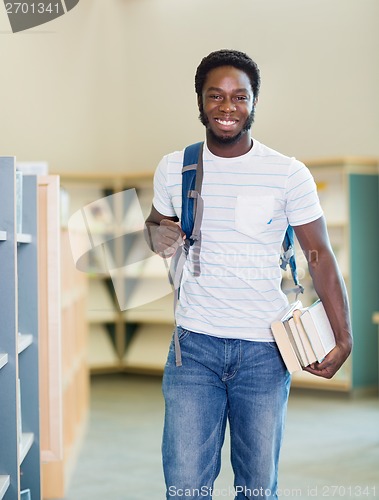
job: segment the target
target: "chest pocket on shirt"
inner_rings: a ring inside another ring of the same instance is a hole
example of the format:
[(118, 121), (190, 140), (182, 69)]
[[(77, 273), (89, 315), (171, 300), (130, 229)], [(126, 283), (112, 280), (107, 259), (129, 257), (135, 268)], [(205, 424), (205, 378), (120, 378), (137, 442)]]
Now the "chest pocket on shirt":
[(273, 218), (275, 202), (275, 196), (260, 196), (238, 195), (235, 208), (235, 229), (244, 234), (253, 237), (261, 233), (269, 228)]

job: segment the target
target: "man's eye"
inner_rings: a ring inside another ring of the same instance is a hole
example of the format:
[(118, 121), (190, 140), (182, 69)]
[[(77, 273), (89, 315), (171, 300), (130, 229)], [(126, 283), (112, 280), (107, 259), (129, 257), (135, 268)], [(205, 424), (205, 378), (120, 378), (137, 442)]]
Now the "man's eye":
[(220, 95), (210, 95), (210, 97), (209, 95), (210, 99), (214, 100), (218, 100), (222, 98), (221, 97)]
[(236, 99), (238, 101), (245, 101), (247, 100), (247, 96), (237, 96)]

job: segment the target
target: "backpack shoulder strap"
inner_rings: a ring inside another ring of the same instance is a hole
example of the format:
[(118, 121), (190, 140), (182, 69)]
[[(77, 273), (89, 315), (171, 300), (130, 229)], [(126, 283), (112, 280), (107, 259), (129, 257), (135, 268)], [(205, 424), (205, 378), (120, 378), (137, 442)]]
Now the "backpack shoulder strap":
[[(193, 273), (196, 277), (200, 275), (200, 262), (199, 257), (201, 242), (201, 224), (203, 213), (203, 201), (201, 197), (201, 191), (203, 175), (203, 141), (186, 147), (184, 154), (182, 170), (182, 198), (181, 227), (186, 235), (182, 248), (177, 250), (171, 261), (170, 270), (169, 274), (171, 283), (174, 289), (174, 312), (180, 296), (180, 285), (184, 267), (191, 245), (193, 256)], [(174, 339), (176, 362), (176, 366), (182, 366), (181, 352), (176, 321), (175, 321)]]
[(183, 169), (185, 167), (192, 167), (196, 168), (198, 161), (200, 150), (203, 146), (203, 142), (199, 142), (194, 144), (193, 144), (186, 147), (184, 151), (183, 165)]
[(286, 289), (285, 293), (295, 292), (297, 298), (297, 296), (304, 291), (303, 286), (299, 283), (297, 270), (295, 257), (294, 234), (294, 230), (290, 224), (287, 228), (284, 239), (282, 245), (283, 249), (283, 253), (281, 256), (281, 262), (280, 267), (285, 270), (289, 264), (291, 273), (295, 286), (293, 289), (287, 290)]
[(201, 190), (203, 175), (203, 141), (186, 147), (184, 154), (182, 173), (182, 201), (181, 224), (182, 229), (185, 233), (186, 237), (189, 241), (191, 246), (200, 238), (200, 227), (202, 216)]

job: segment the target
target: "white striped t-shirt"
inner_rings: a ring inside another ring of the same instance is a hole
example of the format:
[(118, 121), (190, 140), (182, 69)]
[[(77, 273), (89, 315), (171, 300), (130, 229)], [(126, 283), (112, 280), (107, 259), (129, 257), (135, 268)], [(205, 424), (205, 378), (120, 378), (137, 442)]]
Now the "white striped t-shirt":
[[(289, 302), (281, 290), (282, 275), (279, 265), (281, 246), (288, 223), (294, 226), (308, 223), (321, 217), (322, 213), (313, 178), (304, 164), (295, 159), (283, 155), (254, 140), (253, 147), (245, 155), (233, 158), (218, 157), (212, 154), (205, 144), (203, 161), (204, 171), (202, 194), (204, 201), (204, 213), (201, 227), (202, 235), (200, 257), (201, 275), (195, 278), (191, 272), (191, 250), (184, 269), (179, 302), (176, 312), (177, 324), (188, 330), (220, 337), (233, 338), (261, 341), (273, 340), (270, 325), (286, 307)], [(182, 167), (184, 150), (165, 156), (158, 165), (154, 179), (154, 206), (161, 215), (181, 217), (182, 187)]]

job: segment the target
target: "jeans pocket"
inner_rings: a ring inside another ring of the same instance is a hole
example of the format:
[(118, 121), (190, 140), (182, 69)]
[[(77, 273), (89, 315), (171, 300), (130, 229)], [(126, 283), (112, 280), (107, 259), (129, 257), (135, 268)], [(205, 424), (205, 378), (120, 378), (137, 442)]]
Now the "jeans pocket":
[(261, 343), (270, 349), (273, 349), (277, 351), (278, 351), (277, 343), (274, 341), (269, 341), (265, 342), (263, 342)]
[[(165, 368), (172, 366), (175, 366), (176, 362), (175, 355), (175, 330), (174, 330), (170, 344), (167, 358), (165, 366)], [(182, 346), (183, 342), (188, 338), (191, 332), (179, 326), (177, 328), (178, 333), (178, 337), (180, 346)]]
[(189, 335), (191, 332), (189, 330), (185, 329), (182, 327), (178, 326), (178, 337), (180, 342), (184, 341)]

